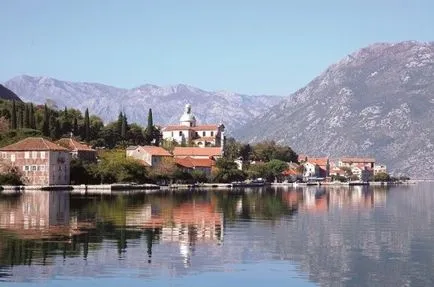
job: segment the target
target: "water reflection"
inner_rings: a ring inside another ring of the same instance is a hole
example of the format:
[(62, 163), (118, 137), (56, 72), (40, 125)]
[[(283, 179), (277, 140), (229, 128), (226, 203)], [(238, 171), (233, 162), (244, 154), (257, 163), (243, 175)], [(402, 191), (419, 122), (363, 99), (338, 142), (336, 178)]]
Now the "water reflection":
[[(298, 267), (300, 275), (322, 285), (363, 286), (402, 286), (410, 282), (422, 286), (431, 285), (434, 253), (434, 232), (432, 228), (432, 210), (434, 199), (430, 185), (392, 188), (352, 187), (333, 187), (277, 188), (242, 190), (234, 192), (220, 192), (201, 191), (185, 193), (81, 196), (60, 192), (38, 192), (0, 197), (0, 273), (13, 281), (33, 280), (50, 275), (79, 277), (88, 276), (116, 276), (118, 270), (138, 270), (138, 277), (157, 278), (161, 275), (173, 278), (199, 271), (224, 271), (232, 264), (283, 260)], [(24, 269), (22, 265), (31, 265), (30, 269)]]

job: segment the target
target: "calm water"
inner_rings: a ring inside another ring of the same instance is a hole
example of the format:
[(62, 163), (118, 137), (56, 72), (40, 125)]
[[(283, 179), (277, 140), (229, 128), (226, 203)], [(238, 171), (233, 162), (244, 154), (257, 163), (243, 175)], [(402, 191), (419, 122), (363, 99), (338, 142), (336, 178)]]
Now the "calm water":
[(183, 194), (146, 195), (142, 194), (82, 196), (59, 192), (41, 192), (0, 196), (0, 284), (8, 286), (139, 286), (230, 286), (280, 286), (284, 285), (299, 286), (434, 286), (434, 184), (424, 183), (416, 185), (387, 188), (306, 188), (302, 189), (282, 188), (255, 189), (236, 192), (220, 192), (200, 191)]

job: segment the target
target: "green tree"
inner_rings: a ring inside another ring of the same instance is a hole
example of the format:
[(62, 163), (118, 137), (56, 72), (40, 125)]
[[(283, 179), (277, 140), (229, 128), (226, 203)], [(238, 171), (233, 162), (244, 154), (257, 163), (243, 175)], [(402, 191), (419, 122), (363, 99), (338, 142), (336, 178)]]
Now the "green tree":
[(50, 116), (49, 125), (49, 134), (51, 139), (56, 139), (60, 138), (61, 134), (61, 130), (59, 120), (53, 115)]
[(36, 129), (36, 121), (35, 116), (33, 103), (30, 104), (29, 118), (30, 128), (32, 129)]
[(79, 129), (77, 117), (74, 117), (73, 126), (73, 134), (74, 136), (78, 136), (79, 132)]
[(387, 182), (391, 180), (391, 178), (389, 174), (382, 172), (378, 172), (380, 173), (375, 174), (373, 178), (374, 181), (379, 182)]
[(213, 174), (213, 181), (217, 182), (226, 183), (232, 182), (235, 181), (241, 181), (245, 180), (246, 176), (244, 172), (238, 169), (238, 167), (236, 163), (229, 159), (223, 158), (219, 158), (216, 162), (216, 169)]
[(148, 113), (147, 126), (145, 130), (144, 135), (146, 145), (150, 145), (155, 138), (155, 134), (153, 122), (153, 118), (152, 109), (149, 109)]
[(126, 114), (124, 114), (122, 119), (121, 130), (121, 134), (120, 132), (121, 138), (122, 140), (126, 140), (128, 125)]
[(24, 112), (22, 108), (20, 108), (18, 112), (18, 122), (17, 127), (22, 129), (23, 127), (24, 129)]
[(24, 128), (31, 128), (30, 119), (30, 110), (28, 105), (26, 103), (24, 106), (24, 124), (23, 122)]
[(85, 141), (89, 141), (90, 139), (90, 125), (89, 112), (87, 107), (85, 111), (84, 123), (83, 134), (83, 138)]
[(43, 120), (42, 129), (42, 134), (47, 137), (50, 136), (50, 128), (49, 124), (50, 114), (47, 106), (45, 103), (44, 108)]
[(11, 120), (10, 118), (11, 125), (11, 129), (17, 129), (17, 111), (16, 104), (15, 100), (12, 101), (11, 116)]

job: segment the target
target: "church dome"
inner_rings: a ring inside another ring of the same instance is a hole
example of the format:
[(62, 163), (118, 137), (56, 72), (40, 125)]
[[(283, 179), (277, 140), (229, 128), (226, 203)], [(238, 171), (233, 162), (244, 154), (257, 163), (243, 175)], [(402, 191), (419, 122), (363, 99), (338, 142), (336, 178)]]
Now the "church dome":
[(189, 122), (194, 123), (196, 121), (195, 117), (191, 111), (191, 106), (190, 104), (186, 104), (184, 112), (180, 119), (180, 122)]

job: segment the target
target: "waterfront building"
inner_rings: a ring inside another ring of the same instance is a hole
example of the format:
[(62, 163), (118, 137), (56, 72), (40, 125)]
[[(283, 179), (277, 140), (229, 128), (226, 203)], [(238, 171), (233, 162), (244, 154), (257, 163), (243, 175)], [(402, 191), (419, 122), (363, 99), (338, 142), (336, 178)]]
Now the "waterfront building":
[(374, 167), (374, 175), (378, 174), (379, 173), (387, 173), (387, 166), (382, 164), (375, 164)]
[(165, 159), (169, 159), (173, 156), (167, 151), (161, 147), (153, 146), (131, 146), (126, 149), (126, 156), (131, 157), (140, 161), (147, 166), (153, 167), (161, 163)]
[(46, 186), (47, 185), (66, 185), (70, 183), (70, 164), (71, 156), (69, 150), (61, 146), (41, 137), (29, 137), (18, 142), (7, 146), (0, 149), (0, 156), (1, 160), (15, 168), (22, 173), (25, 184)]
[(202, 171), (206, 176), (210, 176), (211, 174), (212, 169), (215, 165), (215, 161), (213, 159), (207, 158), (202, 158), (182, 157), (177, 157), (179, 158), (175, 158), (175, 162), (183, 171), (191, 173), (191, 172), (195, 170)]
[(187, 104), (181, 117), (178, 125), (170, 125), (162, 128), (162, 139), (168, 141), (174, 141), (180, 145), (194, 145), (198, 147), (223, 147), (224, 143), (224, 131), (225, 127), (222, 123), (218, 124), (201, 125), (197, 125), (196, 118), (192, 112), (191, 105)]
[(55, 142), (59, 145), (64, 147), (69, 150), (70, 153), (72, 158), (84, 161), (92, 161), (90, 162), (96, 161), (97, 157), (97, 153), (95, 149), (93, 149), (89, 146), (83, 143), (78, 142), (78, 141), (71, 137), (72, 138), (63, 138)]

